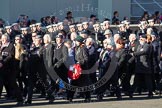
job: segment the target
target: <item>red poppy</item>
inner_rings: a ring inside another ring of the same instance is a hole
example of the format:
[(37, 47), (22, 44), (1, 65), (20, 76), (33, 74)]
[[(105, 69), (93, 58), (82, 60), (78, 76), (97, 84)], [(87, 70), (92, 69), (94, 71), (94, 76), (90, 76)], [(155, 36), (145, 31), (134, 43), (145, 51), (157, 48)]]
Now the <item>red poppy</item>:
[(80, 76), (82, 71), (80, 64), (74, 64), (73, 67), (73, 69), (69, 69), (68, 73), (68, 77), (73, 80), (77, 80)]

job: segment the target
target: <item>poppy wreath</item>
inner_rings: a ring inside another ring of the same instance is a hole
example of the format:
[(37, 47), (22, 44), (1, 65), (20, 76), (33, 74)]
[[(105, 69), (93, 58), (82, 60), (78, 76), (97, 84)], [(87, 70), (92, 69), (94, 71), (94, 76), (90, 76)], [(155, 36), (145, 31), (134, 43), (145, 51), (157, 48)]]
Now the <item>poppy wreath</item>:
[(74, 64), (71, 69), (69, 69), (68, 73), (68, 77), (72, 80), (77, 80), (80, 76), (82, 72), (82, 70), (80, 64)]

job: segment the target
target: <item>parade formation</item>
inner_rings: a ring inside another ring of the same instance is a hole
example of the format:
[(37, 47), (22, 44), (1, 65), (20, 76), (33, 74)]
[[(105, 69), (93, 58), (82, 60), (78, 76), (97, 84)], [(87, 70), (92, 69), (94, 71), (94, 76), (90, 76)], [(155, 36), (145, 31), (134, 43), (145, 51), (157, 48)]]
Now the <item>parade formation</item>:
[[(102, 101), (105, 93), (109, 90), (109, 95), (115, 96), (117, 100), (121, 100), (123, 95), (129, 96), (129, 98), (133, 98), (135, 92), (140, 94), (144, 92), (148, 93), (148, 98), (153, 98), (154, 94), (161, 94), (162, 86), (162, 75), (161, 73), (162, 69), (161, 65), (162, 55), (161, 48), (162, 32), (157, 29), (153, 24), (160, 24), (162, 20), (158, 11), (151, 18), (146, 11), (139, 21), (137, 30), (132, 30), (130, 27), (131, 22), (125, 17), (123, 21), (118, 20), (118, 11), (114, 11), (114, 16), (111, 21), (106, 18), (102, 21), (98, 20), (96, 15), (90, 15), (89, 19), (83, 18), (78, 22), (76, 22), (73, 17), (70, 10), (64, 20), (61, 23), (56, 16), (48, 16), (41, 18), (40, 22), (35, 20), (30, 20), (28, 16), (24, 15), (20, 15), (17, 21), (9, 25), (6, 25), (0, 21), (0, 89), (0, 99), (4, 98), (7, 100), (16, 100), (18, 105), (32, 104), (32, 98), (35, 93), (40, 94), (39, 98), (44, 98), (50, 101), (48, 103), (54, 103), (56, 95), (61, 94), (65, 96), (68, 103), (73, 102), (74, 97), (81, 98), (85, 98), (84, 102), (91, 102), (91, 95), (95, 95), (96, 101)], [(111, 25), (117, 25), (118, 32), (116, 33), (112, 30)], [(6, 95), (2, 97), (2, 92), (4, 88), (6, 92)], [(134, 76), (132, 84), (131, 82), (132, 76)]]

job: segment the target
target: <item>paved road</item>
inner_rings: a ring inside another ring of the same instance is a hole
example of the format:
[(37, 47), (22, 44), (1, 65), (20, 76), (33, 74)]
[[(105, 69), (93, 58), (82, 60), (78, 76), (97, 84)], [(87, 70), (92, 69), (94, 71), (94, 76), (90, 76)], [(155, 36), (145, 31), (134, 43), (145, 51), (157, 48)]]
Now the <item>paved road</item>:
[[(118, 101), (113, 97), (105, 97), (103, 102), (97, 102), (95, 98), (92, 99), (92, 102), (88, 103), (84, 103), (83, 100), (79, 99), (75, 99), (73, 103), (69, 103), (65, 100), (56, 100), (53, 104), (49, 104), (47, 100), (35, 98), (32, 104), (33, 105), (26, 106), (28, 105), (25, 105), (18, 108), (162, 108), (162, 96), (157, 96), (157, 95), (152, 99), (150, 99), (146, 98), (146, 95), (142, 95), (138, 96), (134, 96), (134, 98), (132, 99), (130, 99), (126, 96), (123, 97), (123, 100)], [(11, 101), (7, 101), (2, 99), (0, 101), (0, 108), (13, 108), (17, 107), (15, 105), (16, 103)]]

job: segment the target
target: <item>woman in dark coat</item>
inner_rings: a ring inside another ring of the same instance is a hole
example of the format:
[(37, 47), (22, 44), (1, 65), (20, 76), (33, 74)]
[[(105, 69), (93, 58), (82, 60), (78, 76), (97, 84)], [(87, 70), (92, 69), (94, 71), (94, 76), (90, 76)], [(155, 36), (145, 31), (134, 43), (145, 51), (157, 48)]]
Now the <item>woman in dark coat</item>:
[(131, 56), (130, 55), (129, 53), (128, 55), (128, 51), (124, 48), (125, 44), (124, 40), (120, 39), (118, 41), (117, 39), (116, 48), (117, 51), (116, 54), (118, 64), (116, 72), (118, 77), (119, 78), (120, 78), (122, 89), (127, 95), (127, 92), (129, 96), (131, 94), (130, 91), (130, 82), (131, 76), (128, 66), (128, 61)]

